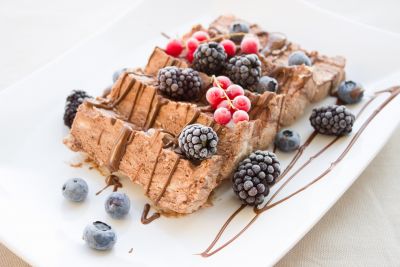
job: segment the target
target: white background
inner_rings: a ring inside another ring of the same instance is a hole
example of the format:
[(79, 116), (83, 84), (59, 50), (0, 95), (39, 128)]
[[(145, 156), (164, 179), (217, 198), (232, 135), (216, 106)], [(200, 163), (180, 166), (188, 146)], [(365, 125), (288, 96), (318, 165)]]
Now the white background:
[[(399, 128), (382, 151), (350, 189), (316, 226), (298, 243), (292, 251), (281, 260), (278, 266), (377, 266), (400, 266), (400, 176), (399, 154), (400, 144)], [(120, 0), (109, 1), (103, 0), (76, 0), (62, 1), (38, 0), (34, 1), (22, 0), (1, 0), (0, 8), (0, 91), (27, 75), (113, 21), (116, 17), (128, 9), (136, 1)], [(379, 1), (364, 0), (338, 1), (309, 0), (309, 2), (330, 10), (357, 22), (364, 23), (400, 34), (399, 2), (395, 0)], [(0, 245), (0, 266), (26, 266), (25, 264)], [(366, 54), (366, 64), (374, 64), (368, 61)]]

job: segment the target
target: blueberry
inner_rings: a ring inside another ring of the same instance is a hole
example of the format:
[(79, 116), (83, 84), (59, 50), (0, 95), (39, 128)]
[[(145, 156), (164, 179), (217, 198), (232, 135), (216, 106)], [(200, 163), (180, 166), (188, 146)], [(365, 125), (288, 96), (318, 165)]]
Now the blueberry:
[(65, 182), (62, 188), (62, 192), (65, 198), (72, 201), (76, 202), (80, 202), (84, 200), (87, 197), (88, 193), (88, 186), (85, 180), (84, 180), (80, 178), (71, 178)]
[(300, 144), (300, 136), (298, 133), (291, 130), (285, 129), (286, 130), (282, 130), (276, 135), (275, 140), (275, 145), (282, 151), (286, 152), (290, 152), (295, 150), (299, 148)]
[(110, 226), (105, 223), (98, 221), (91, 223), (84, 228), (83, 238), (87, 244), (90, 248), (98, 250), (102, 250), (102, 251), (111, 249), (113, 247), (117, 240), (116, 234), (114, 230)]
[(354, 104), (360, 102), (363, 97), (364, 93), (364, 89), (363, 88), (360, 84), (350, 80), (346, 81), (343, 81), (340, 85), (338, 89), (338, 98), (342, 101), (347, 104)]
[(112, 192), (106, 200), (105, 205), (105, 209), (106, 211), (111, 217), (116, 219), (120, 219), (127, 215), (130, 209), (130, 200), (128, 196), (126, 194), (117, 192)]
[(112, 78), (114, 83), (116, 82), (121, 74), (127, 70), (127, 68), (123, 68), (121, 69), (120, 69), (114, 72)]
[[(248, 24), (241, 22), (237, 21), (232, 24), (231, 24), (229, 32), (231, 33), (229, 34), (238, 33), (249, 33), (249, 29), (250, 31)], [(232, 36), (230, 39), (236, 43), (240, 43), (243, 38), (243, 36)]]
[(301, 65), (303, 64), (309, 66), (312, 64), (310, 59), (304, 52), (300, 51), (296, 51), (291, 54), (290, 55), (288, 59), (288, 65), (290, 66), (297, 65)]
[(276, 92), (278, 88), (278, 84), (277, 80), (271, 77), (267, 76), (262, 76), (256, 86), (256, 91), (261, 94), (267, 91), (274, 92)]

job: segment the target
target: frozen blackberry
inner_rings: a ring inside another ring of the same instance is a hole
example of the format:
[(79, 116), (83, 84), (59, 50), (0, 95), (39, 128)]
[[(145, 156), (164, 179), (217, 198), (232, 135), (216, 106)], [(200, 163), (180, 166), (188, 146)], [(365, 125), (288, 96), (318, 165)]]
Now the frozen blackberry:
[(199, 95), (201, 88), (201, 80), (199, 76), (198, 72), (190, 68), (179, 68), (172, 66), (161, 68), (158, 73), (158, 89), (165, 95), (171, 98), (178, 100), (192, 100), (196, 99)]
[(210, 157), (216, 153), (218, 141), (218, 137), (215, 131), (210, 127), (199, 124), (191, 124), (184, 128), (179, 136), (179, 146), (181, 150), (186, 156), (187, 158), (192, 159), (199, 160), (203, 160)]
[(243, 203), (250, 205), (257, 205), (263, 202), (265, 197), (269, 194), (269, 186), (273, 185), (276, 179), (281, 174), (280, 164), (275, 154), (271, 152), (257, 150), (249, 155), (247, 158), (240, 162), (232, 178), (234, 193), (240, 198)]
[(228, 62), (226, 66), (226, 75), (230, 78), (233, 83), (238, 84), (245, 88), (250, 89), (259, 82), (261, 75), (261, 63), (257, 55), (253, 54), (247, 54), (249, 55), (236, 56), (231, 58)]
[(64, 116), (63, 118), (64, 120), (64, 124), (70, 128), (71, 128), (72, 124), (77, 112), (77, 110), (80, 104), (82, 104), (84, 100), (88, 98), (93, 98), (84, 91), (82, 90), (73, 90), (66, 100)]
[(329, 135), (334, 135), (339, 136), (348, 134), (352, 131), (352, 127), (355, 120), (355, 116), (344, 106), (332, 105), (328, 105), (317, 108), (314, 108), (310, 117), (311, 124), (318, 133)]
[(208, 43), (200, 44), (194, 53), (193, 68), (197, 70), (205, 73), (209, 75), (219, 75), (223, 69), (225, 63), (227, 58), (227, 55), (222, 45), (215, 42), (210, 42)]

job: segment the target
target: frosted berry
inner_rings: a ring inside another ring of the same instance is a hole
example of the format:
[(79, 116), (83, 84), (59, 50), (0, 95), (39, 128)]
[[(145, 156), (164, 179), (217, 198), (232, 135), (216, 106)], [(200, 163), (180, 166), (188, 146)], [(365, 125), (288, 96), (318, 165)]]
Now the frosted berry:
[[(229, 31), (230, 34), (243, 33), (248, 33), (250, 30), (249, 25), (246, 23), (238, 21), (235, 21), (235, 22), (231, 24)], [(235, 36), (233, 36), (232, 35), (231, 40), (237, 43), (240, 43), (243, 38), (243, 36), (239, 35)]]
[(214, 79), (213, 86), (218, 87), (218, 86), (222, 88), (223, 89), (227, 89), (232, 83), (228, 77), (224, 76), (219, 76), (217, 77), (216, 78), (217, 82), (218, 80), (218, 85)]
[(200, 124), (190, 124), (183, 129), (178, 138), (179, 147), (188, 159), (203, 160), (212, 156), (217, 152), (217, 147), (219, 139), (217, 134), (211, 127)]
[(223, 89), (222, 89), (218, 87), (213, 87), (209, 89), (208, 90), (206, 94), (206, 98), (208, 102), (209, 103), (214, 106), (218, 105), (224, 98), (224, 93)]
[(200, 43), (196, 38), (192, 37), (188, 39), (186, 43), (186, 46), (189, 52), (194, 52), (196, 50)]
[(311, 66), (312, 64), (311, 59), (302, 51), (296, 51), (291, 54), (290, 55), (288, 59), (288, 65), (291, 66), (297, 65), (301, 65), (303, 64), (307, 66)]
[(218, 124), (225, 125), (229, 123), (231, 119), (231, 113), (228, 109), (221, 107), (217, 109), (216, 109), (214, 113), (214, 119)]
[(227, 39), (222, 41), (219, 43), (223, 46), (228, 57), (232, 57), (235, 56), (236, 52), (236, 46), (234, 42), (230, 40)]
[(207, 32), (203, 31), (198, 31), (196, 32), (191, 36), (196, 39), (200, 42), (206, 41), (210, 38)]
[(227, 109), (232, 113), (237, 109), (234, 109), (231, 105), (228, 100), (224, 99), (226, 100), (221, 101), (217, 106), (216, 108), (218, 108), (222, 107)]
[(234, 112), (232, 116), (232, 119), (234, 123), (237, 123), (241, 121), (249, 121), (249, 117), (248, 113), (242, 110), (238, 110)]
[(181, 41), (176, 39), (171, 39), (168, 43), (165, 50), (168, 55), (175, 57), (179, 56), (183, 50), (183, 46)]
[(194, 56), (194, 52), (190, 51), (189, 50), (186, 56), (186, 58), (191, 64), (193, 62)]
[(233, 101), (233, 103), (234, 107), (240, 110), (247, 112), (249, 111), (251, 107), (251, 103), (249, 99), (249, 98), (245, 97), (247, 96), (240, 95), (236, 97), (235, 97)]
[(226, 91), (227, 96), (231, 99), (233, 99), (238, 96), (240, 95), (244, 95), (244, 89), (239, 85), (233, 84), (229, 86)]
[(360, 84), (350, 80), (346, 81), (343, 81), (340, 85), (338, 89), (338, 98), (342, 101), (347, 104), (354, 104), (360, 102), (363, 97), (364, 93), (364, 89), (363, 88)]
[(241, 47), (241, 51), (245, 54), (257, 54), (259, 50), (259, 40), (253, 37), (247, 37), (243, 39), (240, 46)]

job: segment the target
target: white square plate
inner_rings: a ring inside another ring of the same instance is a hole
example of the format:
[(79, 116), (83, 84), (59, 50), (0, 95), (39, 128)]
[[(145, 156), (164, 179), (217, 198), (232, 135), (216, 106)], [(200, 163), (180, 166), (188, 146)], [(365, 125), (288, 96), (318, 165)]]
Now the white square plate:
[[(320, 181), (291, 199), (261, 215), (249, 229), (233, 243), (207, 259), (197, 255), (206, 248), (227, 218), (239, 205), (227, 183), (217, 190), (213, 206), (181, 218), (162, 218), (148, 225), (140, 224), (140, 215), (146, 200), (141, 189), (125, 180), (123, 190), (131, 197), (132, 209), (127, 219), (120, 221), (112, 220), (105, 214), (103, 204), (108, 191), (96, 197), (94, 193), (104, 186), (104, 177), (87, 167), (73, 168), (69, 165), (82, 159), (67, 149), (61, 142), (68, 131), (62, 121), (65, 97), (73, 89), (82, 88), (94, 95), (100, 95), (103, 89), (110, 84), (113, 71), (126, 66), (143, 66), (155, 45), (165, 45), (165, 40), (160, 34), (161, 30), (171, 35), (184, 33), (195, 23), (208, 23), (220, 14), (233, 13), (249, 21), (258, 23), (268, 30), (285, 32), (289, 39), (310, 50), (314, 49), (329, 55), (342, 55), (347, 57), (347, 77), (362, 82), (370, 95), (376, 90), (400, 83), (400, 70), (398, 66), (400, 40), (399, 36), (347, 21), (332, 14), (315, 9), (299, 1), (218, 1), (205, 0), (191, 4), (174, 1), (142, 1), (114, 24), (56, 60), (0, 94), (0, 211), (0, 241), (34, 266), (222, 266), (230, 264), (247, 266), (272, 265), (290, 249), (325, 213), (354, 181), (385, 143), (398, 124), (400, 117), (392, 114), (400, 114), (400, 99), (395, 99), (372, 121), (342, 162)], [(94, 220), (106, 221), (116, 229), (119, 239), (114, 249), (105, 253), (98, 253), (87, 248), (81, 238), (84, 226)], [(280, 193), (277, 200), (291, 193), (314, 178), (334, 161), (350, 141), (351, 137), (344, 137), (303, 171)], [(70, 177), (83, 177), (89, 182), (90, 192), (88, 200), (81, 204), (72, 204), (63, 199), (60, 186)], [(251, 209), (246, 209), (237, 216), (216, 246), (229, 239), (253, 217)], [(333, 138), (318, 136), (299, 161), (298, 166)], [(312, 130), (308, 122), (309, 108), (303, 118), (292, 126), (305, 138)], [(354, 127), (356, 132), (362, 123), (386, 97), (382, 96), (367, 108)], [(278, 154), (285, 166), (293, 155)], [(350, 107), (357, 112), (361, 105)]]

